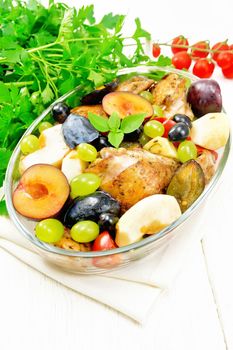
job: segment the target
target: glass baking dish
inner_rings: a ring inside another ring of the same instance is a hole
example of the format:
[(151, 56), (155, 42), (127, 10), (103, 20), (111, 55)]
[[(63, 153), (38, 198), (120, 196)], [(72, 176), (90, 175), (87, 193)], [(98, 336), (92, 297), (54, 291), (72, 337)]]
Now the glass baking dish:
[[(11, 219), (21, 234), (30, 242), (33, 247), (44, 259), (65, 269), (73, 272), (85, 274), (94, 274), (106, 272), (113, 269), (117, 269), (132, 263), (135, 260), (140, 259), (151, 254), (155, 254), (165, 247), (172, 238), (185, 230), (188, 234), (189, 228), (197, 222), (199, 213), (206, 199), (216, 186), (226, 164), (228, 158), (230, 147), (230, 137), (224, 149), (219, 152), (219, 157), (216, 171), (213, 177), (201, 195), (186, 212), (182, 214), (180, 218), (164, 229), (155, 235), (151, 235), (136, 243), (116, 249), (105, 251), (97, 251), (83, 252), (70, 250), (66, 250), (41, 242), (34, 234), (34, 228), (37, 222), (21, 216), (14, 208), (12, 201), (12, 192), (17, 184), (17, 168), (20, 155), (20, 140), (17, 145), (8, 164), (5, 181), (5, 192), (7, 208)], [(199, 79), (189, 73), (168, 67), (144, 66), (139, 66), (135, 68), (129, 68), (119, 71), (119, 76), (128, 75), (132, 73), (143, 75), (144, 74), (158, 73), (158, 75), (164, 73), (176, 73), (188, 79), (192, 82)], [(32, 123), (23, 136), (30, 134), (35, 130), (40, 122), (49, 115), (54, 104), (65, 101), (79, 94), (82, 87), (78, 86), (73, 90), (61, 97), (52, 104)]]

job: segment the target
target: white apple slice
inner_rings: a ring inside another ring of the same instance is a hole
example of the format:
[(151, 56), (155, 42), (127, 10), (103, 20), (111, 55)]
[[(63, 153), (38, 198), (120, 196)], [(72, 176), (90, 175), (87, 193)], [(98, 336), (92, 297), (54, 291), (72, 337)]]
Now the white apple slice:
[(41, 148), (55, 146), (55, 145), (61, 148), (65, 147), (68, 148), (68, 147), (65, 142), (62, 131), (62, 124), (57, 124), (59, 125), (56, 125), (43, 131), (40, 136), (39, 139), (40, 146)]
[(37, 164), (48, 164), (53, 165), (57, 167), (60, 167), (63, 159), (70, 149), (66, 144), (63, 137), (62, 130), (62, 125), (60, 124), (43, 131), (39, 139), (41, 148), (38, 150), (22, 158), (20, 161), (19, 167), (20, 173), (22, 173), (31, 166)]
[(229, 122), (228, 118), (225, 113), (209, 113), (196, 120), (192, 124), (192, 128), (190, 134), (192, 141), (196, 144), (202, 147), (212, 150), (216, 150), (224, 146), (228, 140), (230, 128), (229, 127)]
[(126, 213), (122, 215), (118, 222), (116, 226), (116, 237), (115, 241), (119, 247), (128, 245), (136, 242), (142, 239), (145, 234), (154, 234), (158, 232), (164, 228), (169, 225), (181, 216), (181, 211), (178, 203), (175, 197), (167, 195), (161, 194), (156, 194), (151, 196), (150, 196), (143, 199), (130, 208)]
[(88, 162), (86, 162), (78, 158), (78, 154), (77, 151), (73, 150), (66, 155), (62, 161), (62, 165), (61, 169), (62, 171), (65, 175), (69, 183), (70, 183), (73, 178), (82, 173), (83, 173), (88, 164)]
[(177, 151), (174, 145), (166, 138), (157, 136), (149, 141), (149, 142), (145, 144), (143, 148), (146, 150), (151, 152), (152, 153), (161, 155), (167, 157), (168, 157), (179, 160), (178, 159)]

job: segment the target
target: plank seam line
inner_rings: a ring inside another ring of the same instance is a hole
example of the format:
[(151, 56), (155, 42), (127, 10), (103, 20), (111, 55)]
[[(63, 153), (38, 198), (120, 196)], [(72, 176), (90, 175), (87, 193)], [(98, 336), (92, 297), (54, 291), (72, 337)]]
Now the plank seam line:
[(226, 334), (224, 328), (223, 322), (220, 309), (218, 304), (215, 290), (213, 282), (210, 271), (209, 270), (207, 259), (206, 257), (204, 243), (202, 238), (201, 243), (202, 251), (203, 253), (205, 266), (208, 280), (211, 290), (213, 298), (214, 303), (216, 308), (217, 315), (219, 322), (225, 345), (225, 349), (228, 350), (229, 350)]

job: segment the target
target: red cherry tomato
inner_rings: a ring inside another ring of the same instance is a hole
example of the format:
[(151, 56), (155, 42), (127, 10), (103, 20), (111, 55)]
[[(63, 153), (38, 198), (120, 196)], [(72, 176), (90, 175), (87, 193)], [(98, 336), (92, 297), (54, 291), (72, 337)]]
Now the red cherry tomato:
[[(208, 42), (204, 41), (199, 41), (201, 42), (198, 42), (192, 46), (192, 57), (194, 60), (200, 58), (206, 58), (208, 56), (209, 52), (207, 51), (202, 51), (203, 50), (209, 50), (210, 48)], [(201, 51), (198, 49), (202, 49)]]
[(167, 138), (168, 136), (168, 134), (171, 128), (177, 123), (173, 121), (173, 120), (161, 117), (155, 117), (157, 118), (152, 118), (162, 123), (164, 126), (165, 131), (164, 132), (163, 137)]
[(189, 69), (190, 66), (192, 61), (189, 54), (187, 52), (183, 51), (175, 54), (172, 58), (172, 64), (176, 67), (174, 68), (181, 69)]
[(213, 62), (211, 62), (207, 59), (200, 59), (194, 64), (193, 69), (193, 74), (199, 77), (200, 78), (208, 78), (212, 76), (215, 66)]
[(225, 51), (229, 50), (229, 45), (225, 42), (219, 42), (217, 43), (213, 46), (211, 50), (217, 51), (213, 53), (212, 52), (212, 56), (213, 60), (217, 61), (218, 56), (221, 51)]
[[(110, 235), (108, 231), (104, 231), (96, 238), (93, 244), (92, 249), (94, 251), (101, 251), (110, 250), (118, 247)], [(121, 261), (121, 256), (118, 254), (108, 255), (110, 256), (97, 257), (93, 258), (92, 261), (93, 265), (100, 268), (108, 268), (113, 266), (117, 266)]]
[(189, 42), (188, 41), (186, 37), (185, 39), (185, 37), (181, 35), (173, 39), (171, 49), (174, 55), (175, 54), (179, 52), (186, 51), (189, 49), (186, 47), (179, 47), (182, 46), (189, 46)]
[(222, 69), (222, 72), (225, 78), (229, 79), (233, 79), (233, 64), (227, 68)]
[(229, 50), (233, 53), (233, 44), (229, 46)]
[(93, 244), (92, 249), (94, 251), (100, 251), (113, 249), (118, 247), (112, 238), (108, 231), (103, 231), (105, 232), (100, 233), (98, 237), (95, 240)]
[(160, 46), (157, 44), (153, 44), (152, 51), (153, 57), (157, 58), (160, 54), (161, 52)]
[[(206, 149), (200, 146), (196, 145), (197, 151), (198, 156), (202, 154), (203, 152), (204, 151), (208, 149)], [(210, 151), (213, 155), (215, 159), (216, 162), (218, 158), (218, 153), (216, 151), (212, 150), (208, 150), (208, 151)]]
[(228, 51), (223, 51), (225, 52), (221, 52), (218, 54), (217, 61), (218, 66), (222, 68), (223, 69), (225, 69), (229, 67), (233, 64), (233, 53), (232, 53)]

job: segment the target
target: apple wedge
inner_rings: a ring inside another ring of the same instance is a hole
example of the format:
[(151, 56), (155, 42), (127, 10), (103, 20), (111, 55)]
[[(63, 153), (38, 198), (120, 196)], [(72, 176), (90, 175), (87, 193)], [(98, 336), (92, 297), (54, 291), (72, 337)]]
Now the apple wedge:
[(82, 173), (83, 173), (88, 164), (88, 162), (86, 162), (78, 158), (78, 154), (77, 151), (73, 150), (67, 154), (62, 161), (62, 165), (61, 169), (62, 171), (65, 175), (69, 183), (70, 183), (73, 178)]
[(33, 165), (38, 164), (48, 164), (53, 165), (60, 168), (63, 159), (70, 150), (70, 149), (66, 144), (63, 137), (62, 130), (62, 126), (63, 125), (59, 124), (43, 131), (39, 138), (40, 145), (40, 149), (24, 157), (20, 160), (19, 169), (21, 174), (27, 169)]
[(193, 122), (192, 127), (190, 134), (192, 141), (196, 144), (202, 147), (206, 148), (210, 150), (216, 150), (224, 146), (227, 142), (229, 135), (230, 129), (228, 117), (225, 113), (208, 113)]
[(181, 212), (180, 207), (175, 197), (167, 195), (161, 194), (156, 194), (145, 198), (141, 200), (132, 207), (124, 214), (120, 218), (116, 226), (116, 237), (115, 241), (119, 247), (125, 246), (136, 242), (142, 239), (144, 235), (155, 234), (164, 228), (169, 225), (181, 216)]

